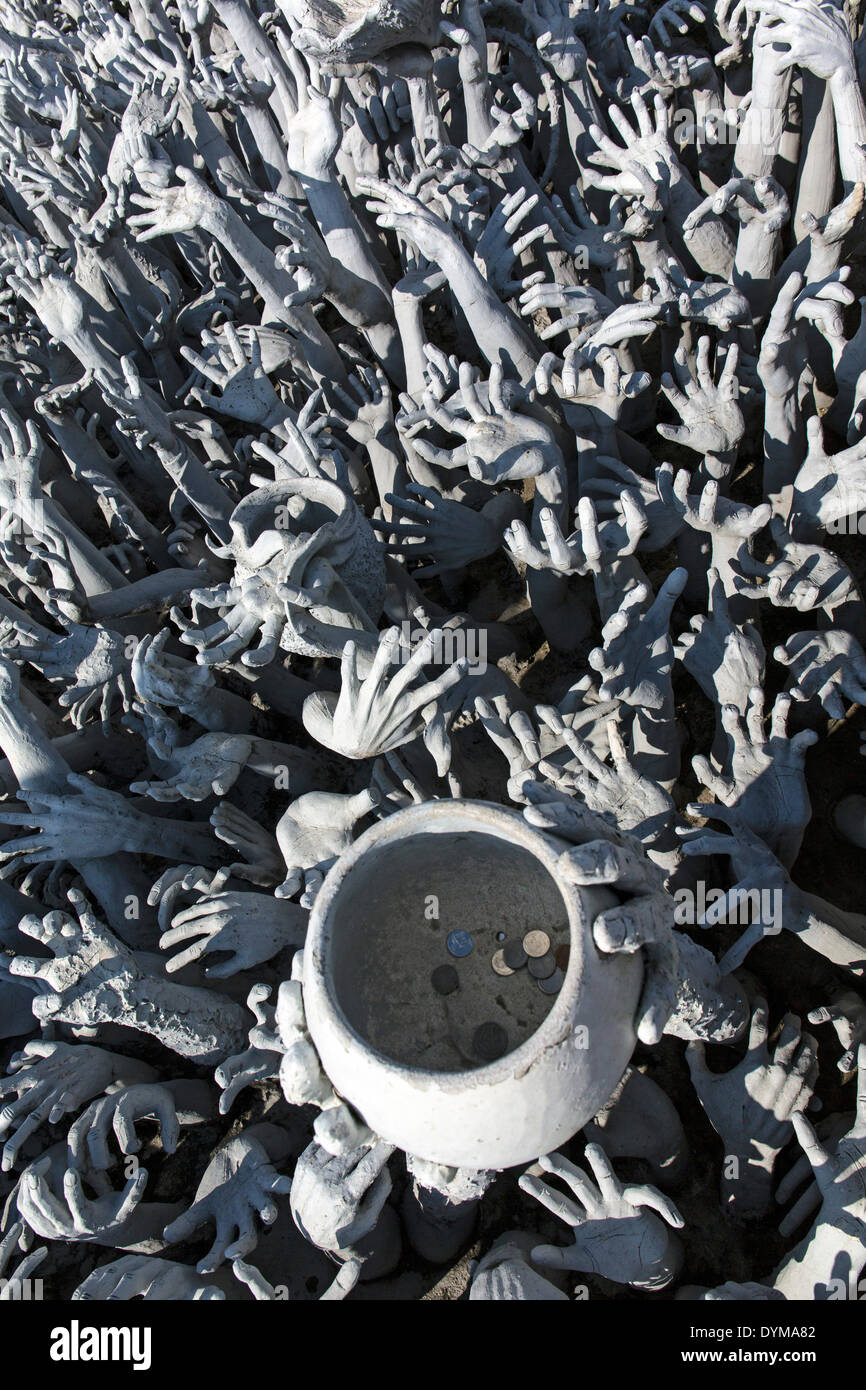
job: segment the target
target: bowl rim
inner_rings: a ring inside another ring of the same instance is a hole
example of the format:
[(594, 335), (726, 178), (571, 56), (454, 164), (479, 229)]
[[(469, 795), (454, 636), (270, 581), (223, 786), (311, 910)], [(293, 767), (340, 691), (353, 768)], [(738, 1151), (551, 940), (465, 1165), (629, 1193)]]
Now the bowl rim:
[[(585, 935), (586, 918), (582, 890), (557, 874), (557, 862), (566, 846), (547, 833), (529, 825), (519, 812), (480, 799), (433, 801), (403, 809), (366, 830), (333, 865), (319, 891), (310, 918), (304, 950), (303, 985), (307, 1014), (315, 1046), (320, 1023), (326, 1022), (334, 1044), (358, 1056), (361, 1050), (369, 1061), (386, 1070), (391, 1081), (404, 1080), (414, 1088), (454, 1092), (500, 1083), (524, 1074), (542, 1053), (565, 1042), (574, 1029), (584, 987)], [(371, 1044), (349, 1022), (331, 987), (330, 961), (332, 910), (342, 885), (367, 853), (419, 834), (477, 832), (516, 843), (537, 858), (556, 886), (568, 914), (571, 953), (564, 983), (540, 1025), (520, 1045), (489, 1064), (452, 1071), (442, 1071), (403, 1064)]]

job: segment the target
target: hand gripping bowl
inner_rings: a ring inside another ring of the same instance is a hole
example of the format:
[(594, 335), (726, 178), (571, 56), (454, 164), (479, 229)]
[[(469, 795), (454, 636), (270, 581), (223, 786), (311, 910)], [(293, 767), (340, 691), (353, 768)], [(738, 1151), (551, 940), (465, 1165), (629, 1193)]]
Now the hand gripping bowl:
[(527, 825), (518, 813), (485, 802), (442, 800), (401, 810), (362, 834), (331, 869), (315, 901), (304, 951), (304, 1002), (310, 1034), (333, 1086), (381, 1137), (414, 1155), (452, 1167), (500, 1168), (527, 1163), (555, 1148), (582, 1127), (607, 1101), (629, 1061), (636, 1040), (632, 1024), (644, 974), (640, 955), (601, 956), (592, 941), (592, 919), (616, 900), (608, 890), (577, 888), (557, 873), (563, 843)]

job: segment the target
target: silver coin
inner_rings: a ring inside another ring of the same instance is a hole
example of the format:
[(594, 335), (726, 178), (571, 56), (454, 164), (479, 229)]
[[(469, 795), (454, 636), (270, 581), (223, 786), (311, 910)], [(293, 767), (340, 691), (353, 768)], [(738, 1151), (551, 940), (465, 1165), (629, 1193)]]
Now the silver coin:
[(547, 953), (539, 957), (530, 958), (528, 962), (528, 968), (530, 975), (539, 980), (545, 980), (552, 976), (556, 968), (555, 958), (551, 952)]
[(473, 939), (469, 932), (462, 930), (454, 930), (447, 936), (446, 945), (449, 953), (454, 957), (461, 958), (468, 956), (472, 951), (474, 947)]
[(494, 972), (501, 976), (511, 976), (514, 972), (507, 964), (504, 959), (504, 955), (502, 950), (497, 950), (490, 961)]
[(546, 932), (539, 930), (534, 930), (527, 933), (523, 939), (523, 947), (528, 957), (543, 957), (550, 949), (550, 939)]

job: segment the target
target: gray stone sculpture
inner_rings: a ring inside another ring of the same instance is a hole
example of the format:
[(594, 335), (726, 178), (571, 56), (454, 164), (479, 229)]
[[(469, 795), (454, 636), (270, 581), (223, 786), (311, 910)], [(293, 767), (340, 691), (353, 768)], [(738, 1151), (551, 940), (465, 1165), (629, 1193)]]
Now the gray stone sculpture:
[[(866, 1265), (866, 916), (855, 909), (866, 812), (856, 737), (866, 692), (866, 314), (866, 112), (863, 20), (836, 0), (618, 0), (283, 0), (273, 13), (256, 0), (9, 0), (0, 6), (0, 1265), (3, 1298), (37, 1271), (52, 1297), (202, 1301), (407, 1297), (440, 1285), (472, 1302), (629, 1298), (820, 1300)], [(742, 1259), (732, 1271), (703, 1234), (721, 1219)]]

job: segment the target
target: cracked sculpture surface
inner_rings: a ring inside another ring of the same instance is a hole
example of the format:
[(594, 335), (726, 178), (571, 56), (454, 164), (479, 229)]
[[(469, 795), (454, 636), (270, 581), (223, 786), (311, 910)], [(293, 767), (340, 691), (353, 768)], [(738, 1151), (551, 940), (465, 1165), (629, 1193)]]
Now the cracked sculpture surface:
[(866, 847), (866, 377), (866, 34), (857, 0), (276, 0), (0, 0), (0, 1301), (37, 1274), (50, 1300), (826, 1300), (851, 1297), (866, 1263), (866, 915), (859, 890)]

